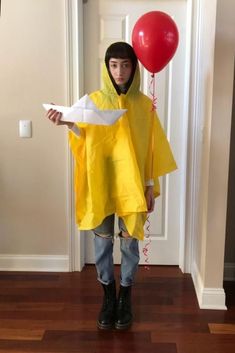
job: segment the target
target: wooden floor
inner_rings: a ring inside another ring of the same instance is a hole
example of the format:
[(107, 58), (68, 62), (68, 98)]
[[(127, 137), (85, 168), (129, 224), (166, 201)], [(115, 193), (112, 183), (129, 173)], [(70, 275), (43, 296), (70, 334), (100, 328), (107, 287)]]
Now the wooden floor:
[[(156, 353), (235, 353), (235, 283), (225, 283), (228, 311), (199, 310), (191, 278), (189, 275), (185, 275), (176, 267), (152, 267), (148, 270), (140, 266), (133, 292), (133, 302), (134, 322), (132, 328), (124, 332), (114, 330), (106, 331), (101, 331), (96, 328), (96, 320), (102, 298), (102, 290), (96, 279), (95, 266), (89, 265), (80, 273), (32, 273), (0, 272), (0, 352), (37, 352), (44, 353), (49, 352), (110, 353), (127, 353), (131, 352)], [(118, 276), (119, 267), (117, 266), (116, 271)]]

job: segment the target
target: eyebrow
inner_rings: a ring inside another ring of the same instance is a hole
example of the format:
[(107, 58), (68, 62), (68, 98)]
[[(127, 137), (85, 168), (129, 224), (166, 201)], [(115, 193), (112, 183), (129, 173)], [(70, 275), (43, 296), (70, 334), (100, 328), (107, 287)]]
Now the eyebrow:
[[(124, 63), (132, 61), (129, 59), (130, 58), (124, 59), (119, 58), (124, 61), (121, 61)], [(115, 58), (114, 59), (110, 59), (110, 62), (115, 62), (116, 64), (117, 60)], [(118, 57), (117, 59), (119, 59)]]

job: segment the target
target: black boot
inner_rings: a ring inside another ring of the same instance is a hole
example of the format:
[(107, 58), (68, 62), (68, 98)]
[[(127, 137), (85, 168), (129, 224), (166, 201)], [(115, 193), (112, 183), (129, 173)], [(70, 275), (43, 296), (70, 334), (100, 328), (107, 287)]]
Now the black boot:
[(102, 284), (104, 290), (104, 294), (103, 303), (98, 319), (97, 324), (100, 329), (109, 329), (113, 327), (114, 325), (115, 320), (116, 300), (116, 288), (115, 281), (114, 281), (108, 285), (106, 285)]
[(126, 287), (120, 286), (120, 290), (119, 293), (117, 306), (116, 317), (115, 325), (116, 329), (126, 329), (130, 326), (132, 322), (131, 301), (131, 286)]

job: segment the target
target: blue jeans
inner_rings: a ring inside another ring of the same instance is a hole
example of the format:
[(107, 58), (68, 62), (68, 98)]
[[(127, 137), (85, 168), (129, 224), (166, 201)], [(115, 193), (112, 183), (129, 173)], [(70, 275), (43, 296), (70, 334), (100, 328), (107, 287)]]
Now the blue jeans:
[[(114, 281), (113, 247), (114, 239), (114, 222), (115, 216), (114, 214), (105, 218), (101, 224), (93, 230), (95, 236), (94, 240), (95, 250), (95, 260), (98, 277), (98, 280), (105, 285), (109, 284)], [(132, 237), (125, 238), (120, 236), (121, 263), (120, 284), (125, 287), (133, 284), (134, 280), (134, 276), (137, 270), (139, 261), (139, 253), (138, 240)], [(119, 218), (119, 227), (120, 231), (127, 232), (123, 219)]]

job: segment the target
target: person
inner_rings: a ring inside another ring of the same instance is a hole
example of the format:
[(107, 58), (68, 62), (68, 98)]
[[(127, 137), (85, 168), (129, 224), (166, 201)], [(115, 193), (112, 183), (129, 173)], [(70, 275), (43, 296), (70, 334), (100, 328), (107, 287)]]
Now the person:
[[(152, 100), (140, 91), (140, 72), (137, 58), (132, 46), (124, 42), (117, 42), (110, 45), (106, 51), (102, 74), (103, 85), (101, 89), (90, 94), (91, 99), (99, 109), (127, 109), (126, 113), (113, 125), (107, 126), (68, 123), (61, 121), (62, 114), (54, 110), (48, 111), (47, 116), (52, 122), (58, 125), (64, 124), (69, 127), (69, 139), (75, 162), (76, 219), (80, 230), (93, 230), (94, 236), (95, 261), (98, 279), (104, 290), (103, 304), (98, 319), (97, 324), (100, 329), (109, 329), (114, 326), (118, 329), (127, 329), (131, 324), (133, 319), (131, 303), (131, 291), (139, 262), (139, 241), (144, 239), (143, 227), (148, 213), (154, 211), (154, 200), (160, 193), (158, 177), (176, 169), (176, 165), (171, 149), (156, 113), (152, 106)], [(120, 286), (118, 296), (116, 300), (116, 285), (113, 260), (114, 224), (115, 214), (118, 218), (121, 257), (120, 276)]]

